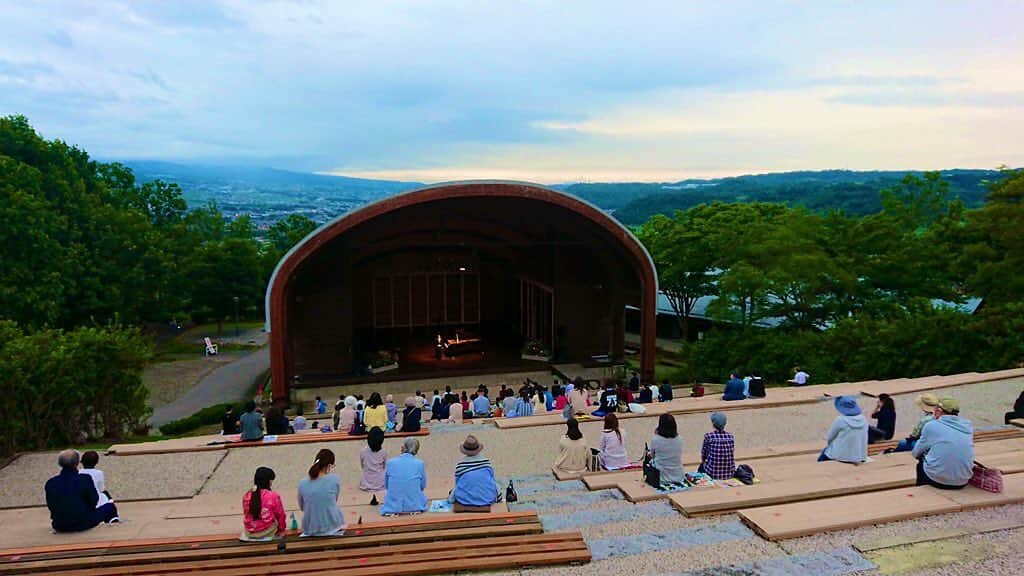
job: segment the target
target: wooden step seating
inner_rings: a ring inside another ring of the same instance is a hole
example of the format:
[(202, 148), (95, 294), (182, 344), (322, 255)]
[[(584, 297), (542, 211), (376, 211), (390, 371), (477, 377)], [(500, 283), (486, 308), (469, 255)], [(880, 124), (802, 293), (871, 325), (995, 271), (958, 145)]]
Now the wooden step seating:
[(1014, 426), (1022, 428), (1024, 428), (1024, 418), (1018, 418), (1016, 419), (1011, 419), (1009, 423)]
[[(219, 435), (208, 435), (142, 443), (113, 445), (107, 450), (107, 455), (125, 456), (210, 451), (243, 448), (312, 443), (361, 440), (365, 441), (367, 435), (351, 435), (346, 432), (332, 432), (328, 433), (309, 431), (300, 433), (278, 436), (274, 442), (255, 441), (218, 443), (230, 438)], [(429, 436), (429, 429), (425, 427), (418, 432), (407, 432), (387, 433), (386, 438), (401, 438), (411, 436)]]
[[(617, 415), (621, 418), (654, 417), (663, 413), (683, 414), (777, 407), (818, 402), (831, 396), (865, 394), (871, 396), (884, 392), (894, 395), (939, 389), (953, 386), (1024, 377), (1024, 368), (985, 373), (969, 373), (945, 376), (932, 376), (917, 378), (904, 378), (881, 381), (876, 380), (782, 388), (769, 388), (767, 398), (736, 401), (723, 401), (720, 396), (707, 396), (699, 398), (677, 398), (671, 401), (644, 405), (647, 411), (642, 414), (626, 413)], [(557, 425), (564, 425), (564, 420), (559, 413), (548, 413), (527, 417), (495, 419), (496, 426), (500, 428), (514, 428)]]
[(580, 532), (543, 534), (537, 513), (508, 513), (504, 514), (454, 514), (439, 518), (424, 515), (350, 527), (345, 536), (334, 538), (302, 539), (288, 537), (285, 551), (278, 551), (278, 543), (240, 543), (233, 534), (210, 537), (117, 542), (100, 545), (82, 545), (0, 551), (0, 574), (20, 574), (50, 572), (79, 576), (147, 575), (184, 573), (223, 576), (246, 576), (250, 574), (312, 574), (326, 572), (344, 575), (396, 574), (409, 575), (468, 570), (505, 569), (555, 564), (581, 563), (589, 561), (590, 554)]
[[(787, 493), (800, 494), (799, 489), (792, 481), (806, 482), (836, 468), (844, 473), (849, 465), (831, 462), (817, 463), (816, 456), (822, 448), (821, 443), (793, 445), (790, 449), (779, 447), (776, 456), (759, 449), (737, 452), (736, 463), (750, 465), (761, 482), (753, 487), (715, 488), (747, 495), (749, 490), (762, 491), (783, 499)], [(641, 470), (631, 470), (622, 472), (608, 472), (584, 476), (582, 480), (589, 490), (618, 488), (630, 502), (640, 502), (671, 497), (675, 505), (687, 515), (692, 512), (677, 500), (700, 502), (691, 510), (695, 514), (720, 513), (737, 509), (722, 502), (723, 508), (703, 508), (708, 500), (716, 501), (720, 497), (708, 492), (709, 487), (674, 493), (658, 492), (643, 482)], [(980, 460), (982, 455), (995, 455), (1024, 449), (1024, 433), (1011, 427), (975, 433), (976, 455)], [(913, 467), (914, 462), (909, 452), (886, 455), (881, 454), (885, 449), (895, 446), (895, 441), (868, 446), (873, 462), (856, 467), (863, 470), (877, 470), (884, 467), (903, 466)], [(868, 478), (878, 484), (865, 486), (865, 490), (883, 489), (903, 485), (895, 480), (893, 485), (888, 484), (883, 475), (874, 474)], [(684, 456), (684, 469), (692, 471), (699, 467), (699, 455)], [(993, 462), (992, 467), (1003, 469), (1014, 465), (1012, 455)], [(782, 481), (793, 488), (774, 487), (769, 490), (763, 486)]]
[(1024, 502), (1024, 474), (1004, 475), (1004, 491), (997, 495), (969, 486), (957, 491), (940, 490), (927, 486), (911, 487), (740, 510), (739, 515), (742, 520), (764, 538), (773, 541), (905, 520), (930, 515), (957, 512), (986, 507), (1012, 504)]

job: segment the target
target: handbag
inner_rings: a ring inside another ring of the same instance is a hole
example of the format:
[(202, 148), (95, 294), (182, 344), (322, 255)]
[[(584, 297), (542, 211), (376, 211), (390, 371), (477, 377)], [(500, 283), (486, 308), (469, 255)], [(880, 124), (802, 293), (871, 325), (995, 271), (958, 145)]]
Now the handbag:
[(989, 468), (975, 461), (971, 478), (969, 484), (986, 491), (994, 493), (1002, 493), (1003, 489), (1003, 479), (1001, 470), (993, 468)]
[(657, 468), (653, 466), (652, 457), (647, 445), (645, 444), (643, 467), (643, 476), (645, 483), (656, 489), (660, 488), (660, 472)]
[(513, 485), (513, 481), (509, 480), (505, 495), (505, 503), (513, 503), (518, 501), (518, 497)]

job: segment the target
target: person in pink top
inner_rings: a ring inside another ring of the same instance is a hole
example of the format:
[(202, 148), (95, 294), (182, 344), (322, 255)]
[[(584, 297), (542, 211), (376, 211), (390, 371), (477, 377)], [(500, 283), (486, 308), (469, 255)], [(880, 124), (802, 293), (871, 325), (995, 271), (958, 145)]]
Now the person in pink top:
[(255, 471), (254, 480), (254, 488), (246, 493), (243, 498), (243, 532), (240, 539), (246, 541), (260, 541), (271, 540), (278, 536), (284, 537), (286, 529), (285, 511), (279, 494), (270, 489), (276, 476), (272, 469), (265, 467), (260, 467)]
[(378, 427), (370, 428), (367, 438), (367, 446), (362, 449), (360, 456), (362, 475), (359, 486), (359, 490), (373, 492), (384, 490), (385, 486), (385, 467), (388, 456), (383, 448), (385, 434), (383, 430)]

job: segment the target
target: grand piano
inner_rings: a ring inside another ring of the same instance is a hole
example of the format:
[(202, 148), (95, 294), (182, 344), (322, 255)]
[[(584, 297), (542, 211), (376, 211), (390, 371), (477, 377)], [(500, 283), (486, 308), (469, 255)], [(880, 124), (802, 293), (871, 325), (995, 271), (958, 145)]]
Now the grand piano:
[(456, 330), (453, 336), (448, 339), (438, 333), (436, 346), (440, 355), (452, 357), (473, 352), (482, 352), (482, 340), (477, 334), (463, 330)]

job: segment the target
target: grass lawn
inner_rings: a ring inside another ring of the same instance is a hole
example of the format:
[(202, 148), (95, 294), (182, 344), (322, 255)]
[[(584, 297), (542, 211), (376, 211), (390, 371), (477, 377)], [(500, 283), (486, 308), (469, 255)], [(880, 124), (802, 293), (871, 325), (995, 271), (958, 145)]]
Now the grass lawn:
[[(208, 336), (215, 342), (222, 338), (230, 338), (234, 337), (235, 326), (233, 322), (226, 322), (222, 324), (223, 331), (218, 335), (216, 323), (197, 325), (186, 330), (181, 333), (158, 344), (155, 351), (157, 361), (176, 360), (191, 357), (202, 356), (204, 349), (202, 339)], [(246, 344), (223, 342), (218, 345), (219, 351), (224, 352), (252, 350), (258, 347)], [(238, 327), (241, 332), (262, 328), (264, 324), (260, 321), (239, 322)]]

